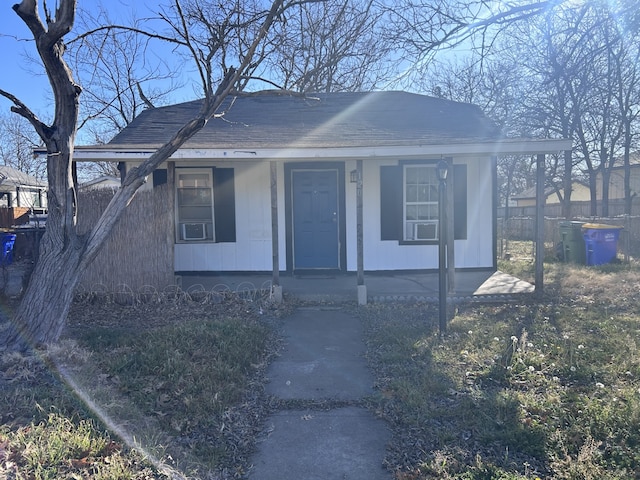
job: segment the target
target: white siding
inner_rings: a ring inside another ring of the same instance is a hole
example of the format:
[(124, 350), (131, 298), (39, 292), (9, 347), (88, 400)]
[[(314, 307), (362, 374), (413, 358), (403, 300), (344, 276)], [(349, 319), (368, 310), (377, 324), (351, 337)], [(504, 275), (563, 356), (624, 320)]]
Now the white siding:
[[(236, 243), (181, 243), (175, 245), (175, 271), (272, 271), (271, 228), (270, 169), (268, 161), (257, 162), (217, 163), (212, 166), (235, 168)], [(380, 241), (380, 165), (397, 165), (397, 159), (389, 160), (368, 158), (363, 160), (364, 265), (365, 271), (429, 269), (437, 268), (438, 256), (438, 245), (401, 245), (396, 241)], [(493, 251), (493, 215), (492, 208), (493, 188), (489, 158), (454, 158), (454, 164), (467, 164), (468, 195), (467, 200), (467, 239), (455, 241), (455, 268), (490, 268), (494, 266)], [(356, 232), (356, 184), (349, 182), (349, 172), (356, 168), (356, 160), (349, 160), (345, 162), (346, 240), (347, 270), (355, 271), (357, 267)], [(286, 270), (286, 253), (284, 181), (284, 163), (278, 163), (278, 205), (280, 270)]]
[[(243, 163), (232, 164), (226, 163), (213, 165), (227, 168), (234, 167), (236, 223), (236, 243), (180, 243), (175, 245), (175, 271), (270, 271), (272, 267), (270, 189), (270, 170), (268, 162)], [(281, 218), (281, 231), (280, 238), (284, 243), (284, 223)], [(284, 244), (281, 249), (282, 266), (284, 270)], [(283, 178), (279, 178), (279, 187), (283, 190), (281, 184)], [(284, 200), (282, 199), (280, 208), (284, 210)]]
[[(435, 269), (438, 264), (438, 245), (400, 245), (398, 241), (380, 241), (380, 165), (397, 165), (396, 161), (372, 161), (368, 160), (364, 162), (363, 187), (364, 245), (364, 271), (390, 270)], [(466, 159), (454, 158), (454, 164), (467, 164), (468, 195), (467, 200), (467, 240), (455, 240), (455, 268), (493, 268), (493, 218), (492, 205), (493, 191), (489, 158), (470, 158)], [(355, 223), (356, 210), (355, 201), (355, 187), (351, 184), (347, 189), (347, 269), (355, 272), (357, 265), (356, 234)]]

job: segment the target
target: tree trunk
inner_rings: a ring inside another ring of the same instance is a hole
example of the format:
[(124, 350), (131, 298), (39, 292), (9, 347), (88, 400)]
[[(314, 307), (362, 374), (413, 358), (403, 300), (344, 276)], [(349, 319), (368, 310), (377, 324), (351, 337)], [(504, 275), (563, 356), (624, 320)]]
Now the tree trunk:
[(624, 173), (624, 213), (627, 215), (631, 215), (632, 205), (631, 176), (630, 156), (631, 144), (631, 136), (630, 125), (626, 124), (625, 127), (625, 138), (623, 163), (624, 167), (623, 169)]
[(609, 198), (610, 176), (610, 170), (605, 167), (602, 171), (602, 197), (601, 201), (602, 205), (602, 216), (606, 218), (609, 216)]
[(76, 8), (76, 0), (58, 0), (54, 22), (49, 17), (45, 26), (38, 13), (38, 3), (32, 0), (23, 0), (12, 7), (31, 31), (52, 87), (55, 100), (55, 120), (51, 126), (44, 124), (16, 97), (0, 89), (0, 94), (15, 103), (11, 110), (29, 120), (47, 148), (48, 202), (49, 212), (46, 231), (41, 241), (39, 258), (26, 291), (14, 316), (10, 329), (0, 341), (0, 347), (24, 348), (56, 342), (61, 335), (80, 275), (98, 253), (119, 218), (147, 177), (205, 125), (251, 65), (253, 56), (272, 24), (282, 12), (284, 0), (275, 0), (255, 37), (249, 44), (238, 69), (229, 67), (214, 92), (209, 66), (198, 63), (205, 95), (199, 116), (185, 123), (172, 138), (138, 166), (130, 170), (121, 186), (91, 231), (84, 235), (78, 233), (76, 224), (77, 204), (76, 189), (77, 183), (73, 173), (73, 158), (81, 89), (74, 81), (69, 68), (63, 59), (64, 49), (63, 37), (73, 28)]
[(65, 245), (54, 240), (53, 236), (48, 229), (42, 238), (39, 258), (32, 273), (27, 288), (14, 317), (6, 339), (2, 342), (6, 348), (24, 350), (29, 347), (36, 347), (59, 339), (66, 321), (68, 313), (81, 272), (79, 266), (82, 250), (80, 246), (69, 242)]
[(597, 170), (591, 170), (589, 177), (590, 201), (590, 216), (595, 217), (597, 216), (597, 185), (596, 181), (597, 175)]

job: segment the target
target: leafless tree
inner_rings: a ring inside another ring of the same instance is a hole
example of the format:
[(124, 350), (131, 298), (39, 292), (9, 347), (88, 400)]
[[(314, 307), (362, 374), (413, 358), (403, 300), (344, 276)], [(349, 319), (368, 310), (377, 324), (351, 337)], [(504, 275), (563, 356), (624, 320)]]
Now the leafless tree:
[[(440, 60), (435, 59), (426, 71), (426, 76), (420, 84), (422, 89), (435, 96), (457, 101), (476, 104), (499, 125), (505, 135), (514, 136), (531, 135), (531, 125), (527, 122), (522, 99), (529, 86), (519, 70), (518, 66), (508, 57), (496, 53), (483, 56), (478, 54), (473, 54), (460, 58)], [(509, 215), (509, 199), (513, 193), (523, 191), (535, 185), (535, 162), (528, 156), (503, 156), (498, 159), (498, 193), (501, 204), (505, 205), (505, 220)]]
[(92, 230), (82, 235), (77, 229), (77, 187), (72, 168), (82, 89), (75, 79), (65, 59), (65, 38), (73, 27), (76, 17), (76, 0), (59, 0), (55, 12), (45, 9), (42, 19), (37, 0), (23, 0), (12, 8), (32, 32), (38, 53), (50, 81), (55, 101), (55, 114), (51, 125), (41, 121), (25, 103), (7, 91), (0, 90), (0, 94), (13, 103), (12, 111), (28, 120), (43, 142), (47, 151), (48, 197), (49, 212), (46, 231), (41, 242), (39, 259), (26, 290), (12, 320), (11, 327), (2, 340), (5, 347), (15, 348), (55, 342), (61, 334), (80, 274), (95, 257), (121, 214), (150, 174), (215, 115), (226, 96), (237, 87), (252, 65), (254, 55), (266, 38), (272, 25), (283, 18), (284, 12), (290, 4), (285, 0), (275, 0), (267, 10), (256, 8), (240, 12), (221, 12), (218, 23), (198, 24), (189, 10), (184, 11), (178, 0), (160, 14), (170, 27), (170, 34), (152, 34), (156, 38), (164, 38), (187, 52), (202, 88), (201, 110), (167, 142), (138, 167), (130, 169), (123, 183)]
[(389, 49), (380, 40), (384, 11), (375, 5), (374, 0), (328, 0), (323, 2), (302, 4), (293, 11), (274, 39), (274, 50), (264, 65), (268, 69), (264, 75), (273, 83), (284, 89), (301, 92), (362, 91), (372, 90), (389, 80)]
[[(94, 144), (105, 143), (127, 125), (144, 109), (167, 104), (172, 94), (182, 85), (177, 81), (180, 61), (171, 66), (151, 47), (162, 41), (149, 36), (142, 36), (136, 31), (145, 28), (143, 21), (133, 18), (130, 22), (132, 30), (122, 29), (101, 29), (106, 25), (116, 25), (106, 9), (101, 7), (96, 12), (78, 8), (78, 19), (73, 30), (82, 32), (93, 31), (92, 35), (82, 35), (76, 39), (70, 39), (67, 44), (67, 55), (70, 67), (76, 74), (76, 79), (83, 88), (83, 100), (80, 105), (78, 132), (83, 141)], [(119, 172), (116, 163), (91, 162), (78, 164), (78, 176), (82, 178), (104, 175), (118, 176)]]
[(387, 6), (390, 19), (386, 22), (384, 41), (394, 49), (398, 63), (404, 72), (402, 79), (404, 84), (411, 84), (423, 77), (437, 53), (442, 50), (460, 47), (477, 53), (482, 57), (487, 54), (501, 37), (500, 33), (515, 24), (536, 17), (560, 3), (554, 0), (517, 0), (513, 2), (496, 2), (487, 0), (401, 0)]
[(6, 115), (0, 115), (0, 163), (14, 168), (41, 180), (46, 179), (46, 167), (40, 159), (35, 157), (33, 153), (34, 149), (39, 146), (39, 137), (36, 135), (31, 126), (24, 118), (14, 115)]

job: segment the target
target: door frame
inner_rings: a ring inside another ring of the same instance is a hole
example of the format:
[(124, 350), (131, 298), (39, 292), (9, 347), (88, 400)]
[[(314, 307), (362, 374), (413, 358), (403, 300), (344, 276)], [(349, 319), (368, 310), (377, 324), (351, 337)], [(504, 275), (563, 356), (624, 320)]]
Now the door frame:
[(285, 210), (286, 264), (286, 271), (294, 274), (293, 242), (293, 187), (292, 183), (294, 171), (333, 170), (337, 172), (337, 188), (338, 228), (338, 267), (336, 270), (330, 269), (318, 269), (304, 270), (313, 273), (342, 272), (346, 271), (346, 219), (345, 196), (345, 167), (344, 162), (289, 162), (284, 164)]

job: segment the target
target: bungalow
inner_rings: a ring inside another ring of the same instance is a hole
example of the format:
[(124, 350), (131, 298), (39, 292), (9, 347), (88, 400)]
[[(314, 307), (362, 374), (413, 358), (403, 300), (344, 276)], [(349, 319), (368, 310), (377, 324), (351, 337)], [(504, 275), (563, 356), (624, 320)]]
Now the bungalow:
[(46, 181), (42, 181), (33, 176), (9, 166), (3, 165), (0, 168), (0, 227), (9, 228), (14, 225), (19, 224), (24, 224), (30, 221), (30, 215), (46, 213), (47, 203), (47, 185)]
[(40, 181), (35, 177), (9, 166), (3, 165), (0, 168), (0, 206), (9, 208), (13, 207), (17, 207), (41, 209), (46, 208), (46, 197), (47, 185), (46, 181)]
[[(174, 273), (245, 272), (286, 272), (366, 272), (408, 270), (434, 270), (438, 268), (439, 210), (437, 163), (445, 159), (449, 168), (447, 197), (449, 261), (457, 269), (496, 270), (496, 156), (506, 154), (545, 154), (571, 148), (566, 140), (507, 139), (477, 106), (405, 92), (389, 91), (366, 93), (293, 94), (282, 92), (264, 92), (237, 95), (223, 105), (224, 114), (213, 119), (155, 172), (146, 189), (168, 184), (172, 217), (167, 238), (171, 238)], [(144, 111), (108, 144), (76, 148), (76, 161), (118, 161), (122, 172), (145, 160), (199, 110), (199, 100)]]

